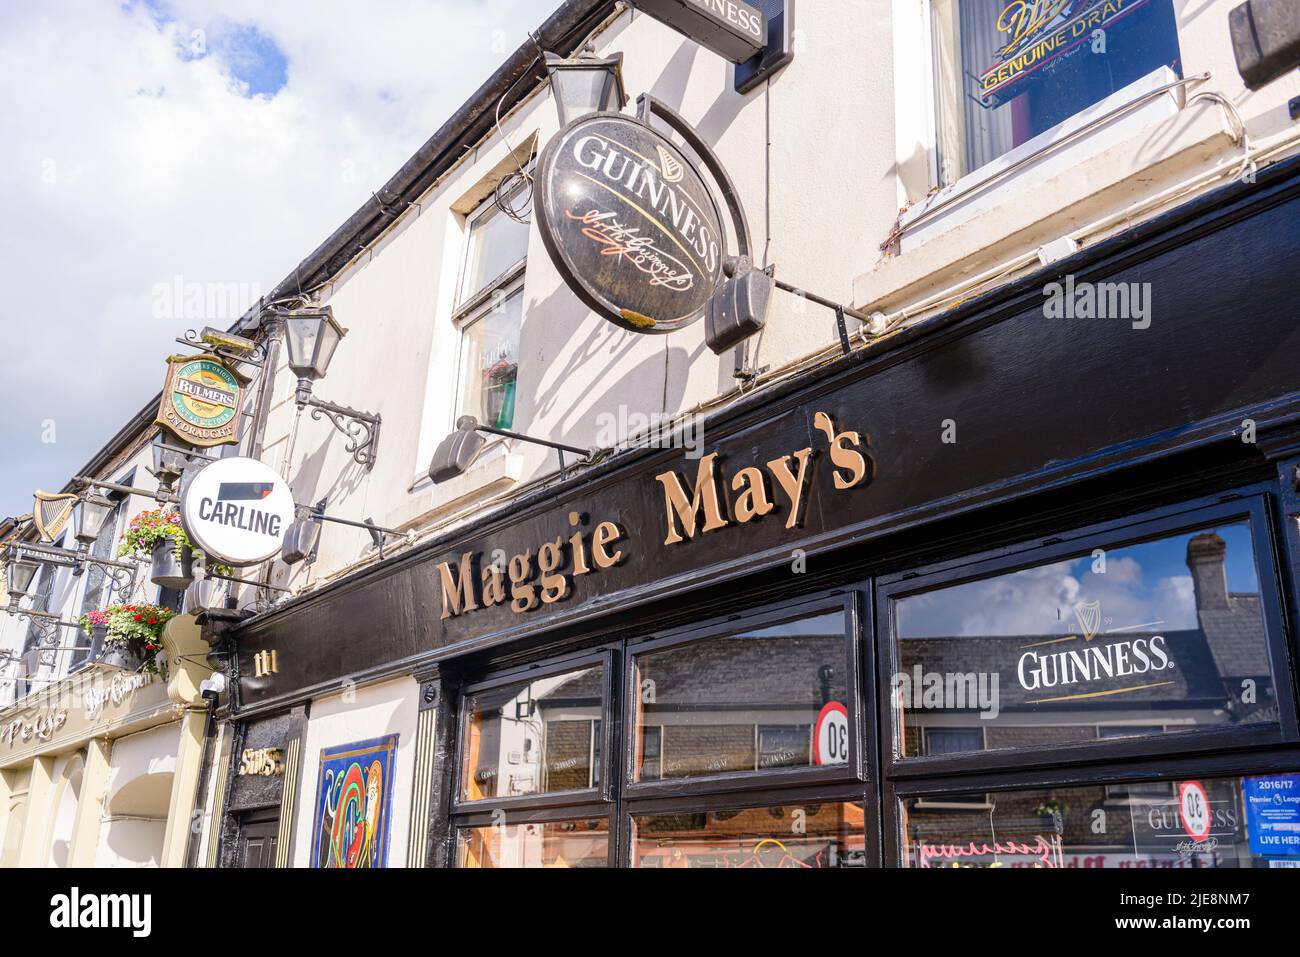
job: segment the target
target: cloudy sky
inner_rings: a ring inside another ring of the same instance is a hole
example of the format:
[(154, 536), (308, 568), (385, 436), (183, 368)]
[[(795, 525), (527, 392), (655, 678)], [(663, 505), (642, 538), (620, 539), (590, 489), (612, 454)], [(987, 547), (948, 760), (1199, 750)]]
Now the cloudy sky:
[[(905, 638), (1077, 634), (1080, 628), (1075, 609), (1080, 602), (1100, 602), (1102, 631), (1194, 629), (1198, 623), (1193, 585), (1187, 562), (1187, 546), (1190, 533), (1105, 551), (1103, 563), (1094, 554), (962, 584), (905, 599), (898, 607), (898, 628)], [(1243, 523), (1212, 529), (1226, 544), (1225, 565), (1229, 592), (1252, 594), (1260, 592), (1249, 530)]]
[(34, 488), (56, 491), (158, 391), (173, 338), (189, 327), (228, 325), (247, 303), (232, 303), (231, 315), (191, 316), (170, 291), (225, 286), (250, 301), (269, 290), (377, 189), (556, 7), (559, 0), (385, 0), (381, 3), (305, 0), (46, 0), (0, 5), (0, 142), (4, 143), (0, 196), (4, 217), (0, 268), (10, 301), (2, 321), (0, 516), (30, 512)]

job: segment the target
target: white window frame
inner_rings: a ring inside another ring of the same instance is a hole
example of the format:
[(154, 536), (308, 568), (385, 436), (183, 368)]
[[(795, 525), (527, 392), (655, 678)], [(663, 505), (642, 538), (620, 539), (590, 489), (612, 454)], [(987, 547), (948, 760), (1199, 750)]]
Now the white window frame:
[[(527, 253), (499, 275), (486, 281), (482, 287), (466, 296), (465, 286), (468, 278), (475, 241), (474, 228), (484, 218), (507, 215), (496, 204), (496, 193), (494, 189), (465, 220), (461, 256), (461, 264), (456, 287), (456, 306), (453, 313), (453, 320), (458, 330), (458, 352), (451, 420), (448, 424), (448, 431), (465, 411), (462, 407), (466, 374), (466, 334), (472, 326), (483, 319), (498, 303), (502, 303), (517, 295), (523, 296), (528, 258)], [(504, 454), (506, 439), (494, 438), (487, 443), (476, 461), (482, 462)], [(522, 303), (519, 317), (522, 325)], [(525, 185), (517, 189), (529, 188)]]
[[(445, 376), (434, 375), (434, 358), (431, 354), (417, 449), (417, 460), (407, 493), (426, 496), (433, 487), (427, 475), (428, 459), (439, 442), (454, 429), (457, 418), (463, 414), (461, 389), (464, 375), (465, 331), (491, 307), (494, 295), (511, 296), (526, 283), (528, 252), (500, 275), (490, 278), (481, 289), (466, 297), (465, 288), (474, 246), (474, 226), (487, 215), (506, 215), (495, 207), (496, 187), (503, 178), (518, 171), (520, 162), (525, 164), (531, 175), (534, 166), (528, 161), (535, 151), (536, 132), (524, 144), (503, 159), (451, 206), (446, 246), (442, 257), (441, 295), (436, 321), (440, 324), (450, 321), (455, 331), (455, 358), (450, 370), (453, 388), (445, 393)], [(475, 467), (490, 462), (501, 478), (515, 481), (518, 464), (514, 457), (505, 457), (506, 445), (503, 439), (491, 439), (477, 458)]]
[(454, 317), (459, 323), (467, 313), (477, 310), (485, 299), (491, 299), (493, 291), (512, 284), (526, 272), (527, 253), (498, 276), (489, 278), (480, 289), (467, 295), (465, 286), (468, 279), (471, 259), (474, 248), (475, 228), (481, 220), (506, 215), (496, 204), (496, 190), (492, 191), (464, 220), (460, 270), (457, 276)]

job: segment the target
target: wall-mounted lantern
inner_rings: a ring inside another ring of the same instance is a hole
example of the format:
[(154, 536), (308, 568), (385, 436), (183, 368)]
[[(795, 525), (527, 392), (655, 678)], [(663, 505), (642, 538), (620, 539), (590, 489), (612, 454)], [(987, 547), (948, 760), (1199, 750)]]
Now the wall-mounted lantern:
[(300, 397), (310, 397), (312, 390), (312, 384), (325, 376), (337, 346), (347, 331), (334, 319), (331, 308), (327, 307), (290, 311), (285, 321), (285, 332), (289, 367), (298, 378), (298, 393)]
[(159, 502), (174, 500), (177, 483), (190, 463), (189, 454), (185, 447), (167, 443), (160, 432), (152, 444), (153, 474), (159, 483)]
[(314, 306), (286, 312), (285, 317), (285, 336), (290, 370), (299, 379), (294, 399), (298, 408), (312, 407), (312, 418), (319, 420), (322, 415), (327, 416), (333, 425), (348, 438), (346, 449), (357, 463), (369, 469), (374, 463), (381, 421), (380, 415), (362, 412), (315, 398), (312, 393), (314, 383), (325, 376), (335, 351), (346, 331), (334, 318), (330, 307)]
[(94, 545), (102, 531), (105, 524), (114, 513), (117, 506), (112, 500), (92, 490), (77, 500), (73, 510), (74, 536), (80, 544), (89, 547)]
[(33, 560), (23, 553), (11, 549), (6, 566), (6, 585), (9, 596), (11, 608), (16, 608), (20, 599), (30, 595), (33, 581), (39, 569), (39, 563)]
[(549, 53), (544, 54), (561, 129), (579, 117), (598, 111), (620, 111), (627, 102), (622, 76), (623, 53), (618, 53), (604, 59), (589, 48), (568, 59)]

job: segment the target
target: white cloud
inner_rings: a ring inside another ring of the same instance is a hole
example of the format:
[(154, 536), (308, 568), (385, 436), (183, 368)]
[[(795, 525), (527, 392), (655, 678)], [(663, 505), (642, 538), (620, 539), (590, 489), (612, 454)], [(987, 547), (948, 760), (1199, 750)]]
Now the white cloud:
[[(908, 637), (949, 636), (1054, 635), (1077, 633), (1080, 626), (1073, 611), (1079, 601), (1100, 601), (1103, 630), (1147, 626), (1139, 630), (1180, 630), (1198, 627), (1191, 575), (1163, 577), (1146, 587), (1141, 563), (1130, 556), (1108, 561), (1106, 574), (1091, 573), (1092, 558), (1056, 563), (927, 593), (904, 600), (898, 610), (900, 631)], [(1153, 548), (1179, 548), (1182, 540), (1173, 540), (1140, 547)]]
[[(173, 337), (197, 323), (193, 318), (156, 318), (151, 295), (160, 282), (241, 283), (268, 291), (339, 225), (429, 137), (552, 9), (528, 0), (413, 0), (376, 4), (292, 0), (107, 4), (99, 0), (63, 0), (38, 4), (6, 4), (0, 12), (0, 140), (7, 148), (0, 203), (6, 214), (0, 253), (8, 301), (3, 323), (5, 350), (0, 437), (7, 459), (0, 485), (0, 515), (27, 512), (33, 487), (59, 487), (157, 391)], [(251, 68), (228, 44), (232, 29), (250, 27), (272, 40), (287, 59), (287, 84), (273, 95), (253, 96), (230, 70)], [(187, 52), (197, 29), (209, 52), (197, 59)]]

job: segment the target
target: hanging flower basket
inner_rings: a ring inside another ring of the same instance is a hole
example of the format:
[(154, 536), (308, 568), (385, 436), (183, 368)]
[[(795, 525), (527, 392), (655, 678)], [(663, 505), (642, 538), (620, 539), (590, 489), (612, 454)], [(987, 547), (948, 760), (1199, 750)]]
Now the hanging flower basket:
[(193, 568), (193, 551), (188, 545), (180, 544), (170, 539), (164, 539), (155, 544), (151, 552), (151, 564), (150, 579), (157, 586), (178, 590), (187, 588), (194, 581)]
[[(196, 551), (181, 524), (178, 511), (172, 507), (142, 512), (132, 519), (118, 554), (124, 556), (148, 557), (151, 564), (150, 580), (158, 586), (178, 590), (186, 589), (194, 580), (193, 561)], [(208, 568), (216, 574), (229, 574), (230, 570), (225, 566), (214, 564)]]
[(94, 657), (103, 664), (129, 671), (160, 674), (162, 670), (157, 658), (161, 645), (160, 636), (165, 625), (175, 615), (170, 609), (156, 605), (139, 603), (135, 604), (117, 604), (82, 615), (80, 622), (85, 634), (91, 638)]

